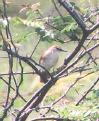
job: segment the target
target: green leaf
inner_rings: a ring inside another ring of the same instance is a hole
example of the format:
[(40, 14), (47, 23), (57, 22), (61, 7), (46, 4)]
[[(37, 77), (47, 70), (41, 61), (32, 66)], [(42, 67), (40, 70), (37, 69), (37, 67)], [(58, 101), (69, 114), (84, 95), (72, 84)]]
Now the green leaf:
[(61, 32), (63, 33), (66, 32), (70, 32), (71, 30), (75, 30), (76, 28), (76, 27), (75, 23), (71, 23), (65, 27)]
[(21, 19), (22, 18), (17, 17), (13, 17), (15, 18), (12, 18), (11, 23), (14, 25), (18, 25), (23, 24), (23, 23)]

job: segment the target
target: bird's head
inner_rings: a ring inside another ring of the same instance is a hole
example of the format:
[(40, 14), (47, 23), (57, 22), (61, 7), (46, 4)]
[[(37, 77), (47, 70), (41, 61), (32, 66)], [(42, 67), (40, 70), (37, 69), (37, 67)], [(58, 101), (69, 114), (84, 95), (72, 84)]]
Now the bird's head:
[(62, 49), (61, 47), (57, 45), (54, 45), (50, 48), (54, 51), (63, 52), (67, 52), (67, 51)]

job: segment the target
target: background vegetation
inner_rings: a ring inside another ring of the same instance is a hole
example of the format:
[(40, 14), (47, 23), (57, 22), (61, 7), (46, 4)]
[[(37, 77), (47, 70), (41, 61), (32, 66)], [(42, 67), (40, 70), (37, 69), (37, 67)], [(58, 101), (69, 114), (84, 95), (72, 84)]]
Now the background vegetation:
[[(0, 13), (1, 17), (0, 22), (0, 65), (1, 63), (0, 70), (0, 121), (26, 121), (46, 120), (55, 121), (98, 121), (99, 119), (99, 53), (98, 55), (99, 48), (99, 4), (98, 0), (70, 0), (69, 2), (60, 0), (42, 0), (38, 0), (6, 1), (4, 0), (0, 2)], [(61, 53), (59, 60), (54, 70), (50, 70), (50, 73), (53, 79), (50, 77), (46, 79), (49, 82), (45, 84), (39, 82), (39, 76), (41, 76), (41, 72), (39, 72), (39, 59), (43, 52), (52, 45), (58, 45), (69, 52), (65, 53)], [(43, 105), (41, 104), (43, 101)]]

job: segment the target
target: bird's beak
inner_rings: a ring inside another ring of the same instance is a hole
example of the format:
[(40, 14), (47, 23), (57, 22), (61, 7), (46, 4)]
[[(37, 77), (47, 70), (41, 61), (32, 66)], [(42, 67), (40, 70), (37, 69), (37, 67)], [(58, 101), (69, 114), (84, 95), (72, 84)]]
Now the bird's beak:
[(67, 51), (60, 48), (58, 48), (58, 50), (63, 52), (67, 52)]

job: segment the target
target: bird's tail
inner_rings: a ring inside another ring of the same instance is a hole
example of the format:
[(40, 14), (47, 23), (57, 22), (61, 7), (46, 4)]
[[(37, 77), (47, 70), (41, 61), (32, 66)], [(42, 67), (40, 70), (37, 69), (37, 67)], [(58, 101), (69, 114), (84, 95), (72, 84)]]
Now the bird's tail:
[(48, 72), (44, 71), (42, 71), (41, 74), (40, 78), (40, 82), (45, 83), (47, 82), (48, 74)]

